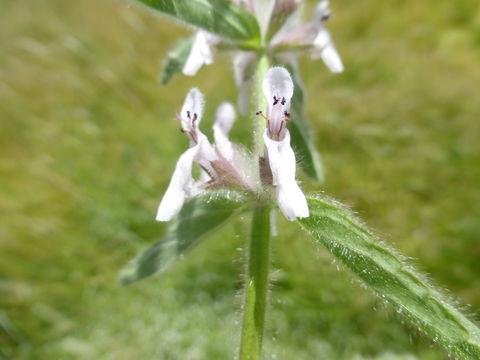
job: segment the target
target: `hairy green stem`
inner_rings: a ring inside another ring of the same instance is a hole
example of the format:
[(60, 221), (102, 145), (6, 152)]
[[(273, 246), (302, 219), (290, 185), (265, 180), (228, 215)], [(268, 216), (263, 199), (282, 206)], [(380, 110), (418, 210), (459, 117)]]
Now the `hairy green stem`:
[(269, 206), (256, 207), (253, 216), (250, 243), (248, 249), (249, 253), (248, 262), (248, 271), (245, 278), (245, 296), (243, 320), (239, 360), (260, 360), (265, 318), (265, 313), (267, 301), (270, 243), (270, 210)]
[[(270, 207), (266, 205), (257, 205), (253, 213), (250, 243), (245, 249), (248, 259), (248, 266), (245, 278), (245, 296), (243, 310), (243, 322), (242, 327), (239, 360), (255, 360), (260, 359), (262, 346), (267, 299), (270, 244)], [(257, 65), (255, 81), (254, 98), (255, 111), (266, 111), (266, 102), (263, 93), (262, 85), (264, 76), (268, 69), (269, 61), (264, 54), (259, 55), (259, 60)], [(263, 144), (263, 134), (266, 127), (266, 120), (261, 116), (256, 116), (254, 124), (254, 139), (255, 153), (259, 158), (263, 156), (264, 149)]]
[[(255, 91), (254, 95), (256, 98), (254, 103), (256, 107), (255, 111), (260, 111), (265, 112), (266, 108), (266, 101), (264, 96), (262, 86), (264, 76), (268, 69), (269, 65), (268, 59), (266, 55), (262, 55), (259, 60), (257, 67), (256, 75), (255, 80)], [(261, 116), (256, 116), (255, 121), (255, 154), (259, 156), (263, 156), (263, 134), (266, 127), (266, 123), (265, 119)]]

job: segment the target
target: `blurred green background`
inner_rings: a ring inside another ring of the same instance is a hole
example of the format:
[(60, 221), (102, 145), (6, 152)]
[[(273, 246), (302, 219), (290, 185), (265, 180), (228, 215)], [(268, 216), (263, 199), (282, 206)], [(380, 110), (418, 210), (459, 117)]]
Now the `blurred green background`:
[[(233, 359), (238, 348), (243, 262), (241, 249), (248, 234), (249, 217), (238, 219), (212, 237), (164, 275), (122, 289), (117, 282), (118, 270), (130, 259), (160, 237), (165, 226), (154, 221), (155, 212), (178, 157), (188, 144), (173, 118), (190, 86), (198, 86), (207, 96), (207, 105), (203, 128), (208, 134), (215, 108), (223, 100), (236, 101), (229, 56), (216, 56), (216, 64), (205, 68), (194, 78), (178, 76), (167, 87), (158, 86), (158, 74), (166, 51), (188, 30), (180, 25), (157, 16), (126, 0), (1, 0), (0, 11), (0, 359)], [(450, 292), (473, 318), (480, 320), (480, 7), (477, 0), (437, 1), (396, 1), (348, 0), (331, 2), (335, 14), (329, 25), (347, 68), (342, 75), (331, 75), (321, 63), (303, 59), (301, 70), (308, 92), (307, 113), (314, 126), (316, 143), (323, 156), (328, 182), (321, 187), (302, 177), (304, 188), (324, 192), (349, 205), (388, 242), (408, 256), (440, 286)], [(266, 359), (448, 359), (443, 350), (410, 327), (321, 248), (317, 249), (295, 226), (279, 218), (279, 236), (273, 240), (274, 265), (266, 340)], [(251, 117), (240, 118), (231, 134), (237, 142), (250, 138)]]

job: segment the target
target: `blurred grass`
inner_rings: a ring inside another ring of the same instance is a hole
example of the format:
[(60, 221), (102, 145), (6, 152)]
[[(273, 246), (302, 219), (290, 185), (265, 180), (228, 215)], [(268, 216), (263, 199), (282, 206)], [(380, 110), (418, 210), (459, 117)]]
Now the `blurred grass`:
[[(162, 235), (163, 225), (152, 220), (176, 160), (186, 145), (173, 118), (190, 86), (199, 86), (207, 97), (207, 112), (202, 127), (208, 130), (216, 106), (222, 100), (235, 100), (236, 92), (230, 81), (230, 64), (227, 56), (217, 56), (218, 64), (203, 69), (196, 78), (177, 77), (168, 87), (160, 87), (156, 81), (163, 55), (186, 29), (124, 1), (3, 0), (0, 4), (0, 340), (0, 359), (233, 359), (237, 347), (242, 263), (240, 248), (248, 231), (248, 218), (238, 220), (197, 249), (193, 255), (163, 276), (121, 289), (116, 282), (118, 269), (141, 249)], [(317, 144), (323, 155), (327, 172), (327, 186), (319, 187), (304, 178), (303, 187), (325, 192), (352, 206), (362, 218), (434, 278), (438, 285), (449, 289), (478, 321), (480, 304), (480, 188), (480, 101), (480, 7), (476, 0), (383, 2), (346, 0), (332, 3), (336, 15), (329, 25), (348, 70), (342, 75), (330, 75), (321, 63), (302, 60), (302, 71), (309, 95), (308, 115), (315, 124)], [(394, 313), (333, 261), (327, 251), (317, 251), (296, 227), (280, 219), (280, 236), (274, 239), (275, 269), (267, 337), (268, 359), (375, 359), (380, 360), (447, 359), (442, 350), (398, 320)], [(250, 119), (244, 118), (237, 123), (232, 137), (240, 141), (248, 137)]]

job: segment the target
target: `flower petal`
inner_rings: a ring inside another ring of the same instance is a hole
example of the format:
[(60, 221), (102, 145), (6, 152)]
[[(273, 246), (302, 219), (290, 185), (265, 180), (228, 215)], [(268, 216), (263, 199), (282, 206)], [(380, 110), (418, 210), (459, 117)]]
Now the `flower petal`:
[(339, 55), (334, 45), (329, 32), (327, 29), (322, 28), (317, 35), (313, 43), (314, 49), (312, 54), (312, 58), (315, 59), (321, 58), (332, 73), (341, 73), (344, 69), (343, 64)]
[(213, 126), (214, 137), (216, 143), (221, 141), (228, 140), (228, 135), (232, 127), (236, 117), (235, 110), (232, 104), (228, 102), (223, 102), (218, 106), (215, 116), (215, 122)]
[(280, 185), (276, 188), (276, 192), (277, 202), (279, 207), (283, 214), (289, 221), (293, 221), (299, 218), (304, 218), (309, 217), (309, 211), (307, 202), (305, 196), (294, 179), (292, 182)]
[(203, 94), (196, 88), (192, 88), (187, 95), (185, 99), (181, 110), (180, 117), (182, 124), (182, 128), (186, 131), (190, 131), (194, 130), (192, 121), (195, 116), (195, 124), (197, 128), (201, 120), (203, 114), (204, 100)]
[(194, 158), (194, 162), (198, 163), (204, 170), (206, 170), (211, 177), (214, 177), (215, 173), (211, 163), (218, 159), (218, 155), (206, 136), (198, 130), (197, 135), (197, 141), (198, 150)]
[(293, 82), (289, 73), (284, 67), (274, 67), (269, 69), (265, 75), (263, 82), (263, 89), (267, 102), (268, 131), (269, 137), (276, 140), (283, 138), (285, 131), (285, 123), (288, 118), (288, 114), (290, 107), (290, 103), (294, 88)]
[(228, 102), (223, 102), (218, 108), (216, 112), (215, 118), (215, 122), (213, 126), (213, 133), (216, 147), (224, 157), (228, 160), (233, 160), (233, 147), (229, 139), (228, 140), (228, 135), (232, 127), (235, 120), (235, 110), (232, 104)]
[(194, 191), (193, 187), (192, 168), (193, 161), (199, 149), (199, 146), (194, 146), (182, 154), (177, 162), (175, 170), (170, 181), (170, 183), (161, 201), (157, 211), (156, 220), (159, 221), (169, 221), (179, 213), (183, 205), (186, 198), (191, 195), (192, 191)]
[(293, 94), (294, 86), (291, 77), (289, 73), (285, 68), (281, 67), (271, 67), (265, 75), (262, 86), (263, 86), (263, 91), (268, 103), (272, 102), (274, 96), (280, 97), (284, 97), (289, 102)]
[(189, 55), (184, 65), (182, 72), (186, 75), (192, 76), (196, 74), (201, 67), (205, 64), (208, 65), (213, 63), (213, 53), (212, 46), (215, 41), (211, 34), (204, 31), (197, 31), (195, 39)]
[(288, 220), (292, 221), (298, 218), (309, 217), (309, 211), (305, 196), (299, 187), (295, 179), (296, 165), (295, 156), (290, 144), (290, 135), (286, 129), (284, 138), (280, 141), (271, 140), (268, 135), (266, 130), (264, 134), (266, 153), (272, 174), (273, 184), (276, 188), (276, 196), (278, 205), (283, 214)]
[(323, 0), (319, 2), (314, 11), (314, 21), (319, 24), (323, 24), (324, 23), (329, 19), (331, 15), (331, 11), (329, 7), (329, 1), (327, 0)]

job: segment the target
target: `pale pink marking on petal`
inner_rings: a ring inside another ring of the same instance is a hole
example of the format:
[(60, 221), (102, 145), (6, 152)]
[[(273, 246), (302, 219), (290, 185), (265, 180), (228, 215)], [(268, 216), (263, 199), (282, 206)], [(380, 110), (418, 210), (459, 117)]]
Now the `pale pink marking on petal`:
[(267, 103), (267, 117), (269, 120), (268, 128), (270, 137), (274, 139), (281, 139), (284, 133), (285, 121), (290, 108), (290, 102), (293, 95), (294, 87), (293, 82), (289, 73), (284, 67), (274, 67), (269, 69), (265, 75), (262, 86)]

